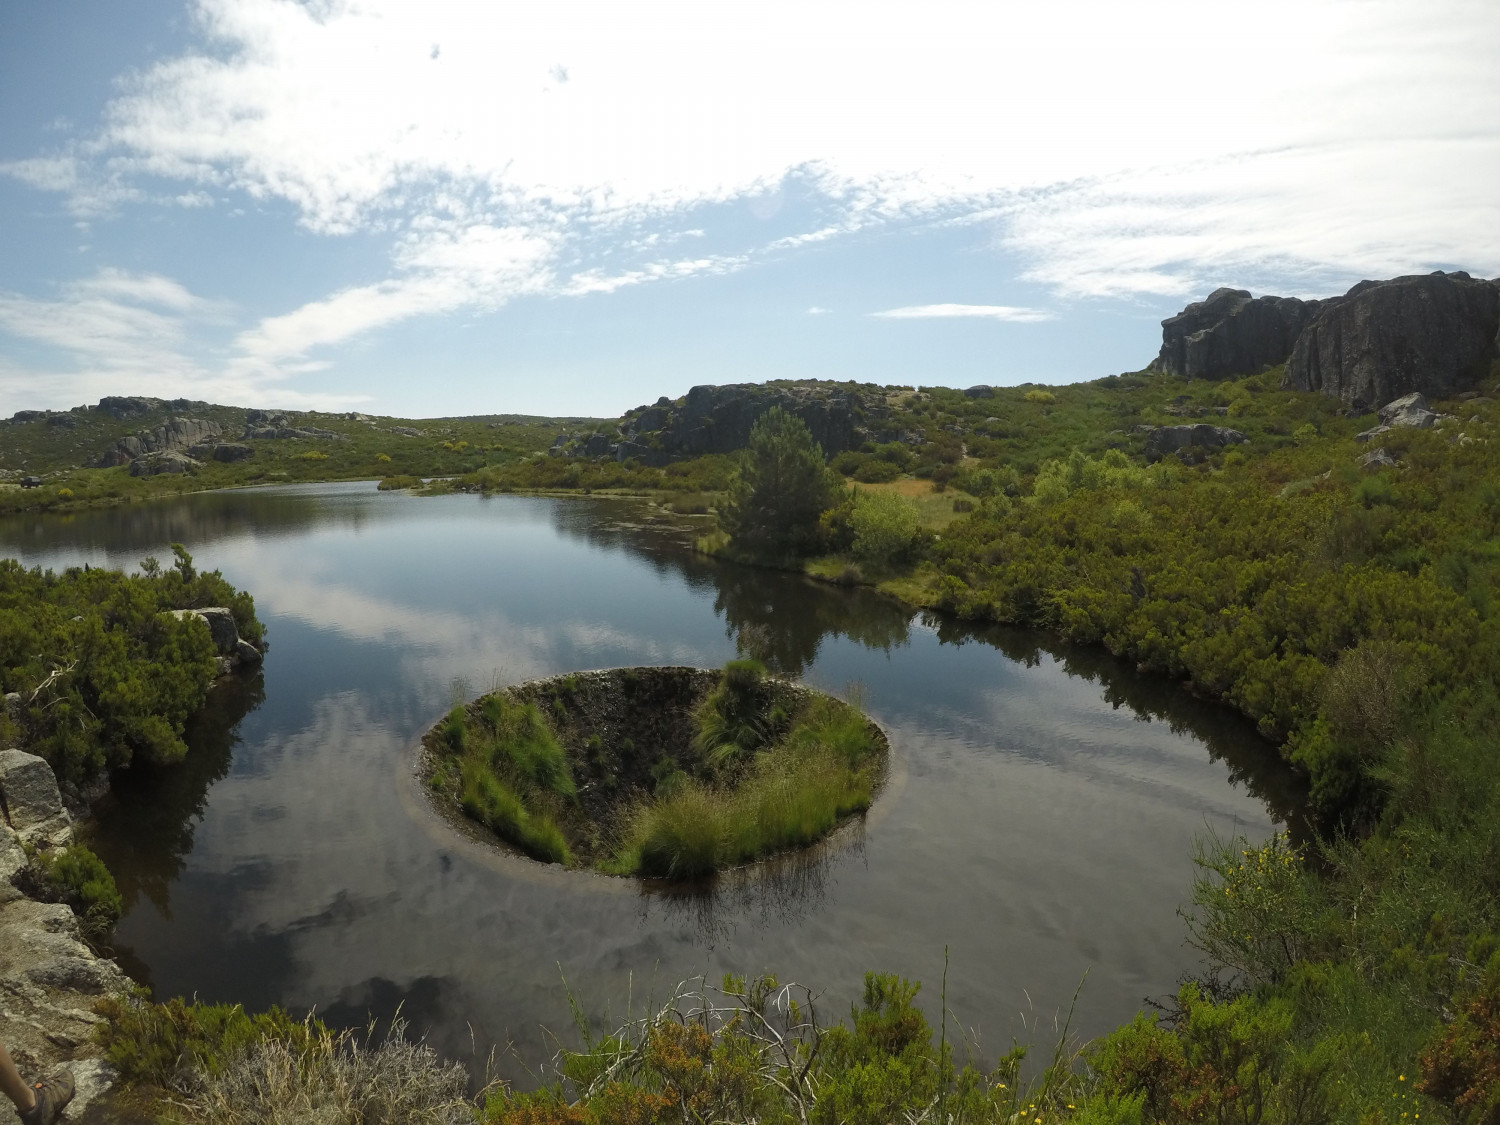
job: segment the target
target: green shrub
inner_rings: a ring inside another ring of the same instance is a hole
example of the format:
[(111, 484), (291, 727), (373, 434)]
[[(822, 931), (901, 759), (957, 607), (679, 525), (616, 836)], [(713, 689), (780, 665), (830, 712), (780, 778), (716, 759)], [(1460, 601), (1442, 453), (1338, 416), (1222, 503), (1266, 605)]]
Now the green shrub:
[(163, 1004), (154, 1004), (140, 997), (107, 997), (99, 1002), (98, 1011), (107, 1018), (98, 1031), (106, 1058), (126, 1083), (170, 1089), (176, 1087), (186, 1071), (196, 1069), (211, 1074), (219, 1072), (227, 1062), (259, 1040), (277, 1040), (302, 1049), (327, 1029), (311, 1016), (299, 1022), (275, 1006), (263, 1014), (248, 1015), (240, 1005), (210, 1005), (174, 998)]
[(67, 903), (79, 916), (82, 930), (91, 940), (100, 940), (108, 935), (123, 913), (123, 901), (112, 875), (99, 857), (83, 844), (74, 843), (57, 852), (43, 851), (35, 853), (31, 861), (33, 893), (44, 900)]
[(894, 492), (859, 491), (856, 495), (850, 519), (853, 536), (852, 549), (858, 557), (875, 563), (889, 565), (905, 560), (912, 555), (921, 537), (920, 509), (915, 502)]

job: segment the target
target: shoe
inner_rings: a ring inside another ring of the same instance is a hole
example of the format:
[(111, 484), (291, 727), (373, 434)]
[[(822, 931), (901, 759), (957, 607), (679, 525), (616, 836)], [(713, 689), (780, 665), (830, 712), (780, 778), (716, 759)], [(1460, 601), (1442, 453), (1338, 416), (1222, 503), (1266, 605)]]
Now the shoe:
[(32, 1091), (35, 1103), (31, 1111), (20, 1114), (23, 1125), (52, 1125), (60, 1119), (64, 1107), (74, 1098), (75, 1086), (73, 1076), (67, 1069), (61, 1069), (33, 1087)]

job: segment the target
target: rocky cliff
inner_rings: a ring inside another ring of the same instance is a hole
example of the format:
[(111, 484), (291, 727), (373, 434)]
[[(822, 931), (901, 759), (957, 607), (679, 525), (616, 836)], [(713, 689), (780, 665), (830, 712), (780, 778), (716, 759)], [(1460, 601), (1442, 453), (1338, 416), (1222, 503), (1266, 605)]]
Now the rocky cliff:
[(1220, 288), (1203, 301), (1188, 305), (1183, 312), (1162, 322), (1163, 346), (1152, 366), (1159, 371), (1191, 378), (1219, 378), (1253, 373), (1285, 361), (1302, 329), (1317, 315), (1323, 302), (1271, 296), (1253, 298), (1248, 291)]
[(14, 748), (0, 750), (0, 1037), (25, 1077), (39, 1077), (62, 1063), (72, 1068), (78, 1091), (63, 1120), (80, 1121), (91, 1103), (110, 1089), (115, 1078), (92, 1034), (102, 1019), (93, 1008), (103, 996), (127, 992), (131, 983), (115, 963), (98, 955), (83, 941), (77, 917), (67, 905), (37, 901), (22, 891), (29, 864), (28, 849), (44, 851), (67, 846), (72, 837), (72, 825), (50, 766), (41, 759)]
[(834, 383), (814, 384), (740, 384), (695, 386), (680, 400), (658, 399), (654, 405), (638, 407), (622, 417), (616, 438), (601, 432), (559, 435), (551, 450), (553, 454), (624, 460), (633, 458), (647, 465), (661, 465), (678, 458), (734, 452), (745, 447), (755, 421), (775, 406), (801, 417), (826, 455), (834, 455), (883, 434), (883, 423), (888, 415), (884, 391), (872, 386)]
[(1415, 392), (1443, 399), (1474, 384), (1500, 356), (1500, 280), (1474, 279), (1464, 272), (1437, 273), (1358, 283), (1344, 295), (1316, 301), (1266, 296), (1253, 299), (1248, 291), (1222, 288), (1162, 323), (1164, 344), (1152, 368), (1185, 377), (1219, 378), (1256, 373), (1267, 366), (1286, 362), (1285, 388), (1324, 393), (1362, 411)]
[(1402, 277), (1384, 282), (1360, 282), (1343, 297), (1332, 300), (1297, 338), (1288, 358), (1284, 387), (1320, 392), (1364, 410), (1415, 392), (1441, 400), (1468, 388), (1489, 372), (1491, 364), (1500, 356), (1500, 281), (1488, 281), (1457, 273)]
[(99, 468), (127, 464), (153, 454), (177, 453), (185, 456), (190, 448), (212, 442), (223, 434), (222, 427), (215, 421), (177, 417), (169, 420), (161, 426), (119, 439), (98, 461)]

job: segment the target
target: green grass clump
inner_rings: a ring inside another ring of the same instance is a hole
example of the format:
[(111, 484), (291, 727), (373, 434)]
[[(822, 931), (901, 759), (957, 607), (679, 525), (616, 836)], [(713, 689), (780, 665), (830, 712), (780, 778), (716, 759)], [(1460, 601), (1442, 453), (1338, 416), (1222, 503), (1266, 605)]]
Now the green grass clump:
[(731, 785), (716, 785), (704, 780), (685, 778), (655, 800), (641, 804), (628, 819), (611, 871), (652, 877), (687, 880), (815, 842), (828, 834), (843, 818), (869, 808), (880, 774), (876, 740), (861, 712), (835, 700), (820, 698), (808, 704), (784, 739), (772, 749), (757, 754)]
[(497, 694), (486, 698), (482, 711), (488, 730), (488, 757), (493, 766), (508, 762), (511, 767), (534, 786), (566, 798), (574, 797), (576, 790), (564, 750), (536, 705), (532, 703), (518, 703)]
[(471, 759), (463, 763), (461, 804), (469, 816), (488, 827), (503, 839), (535, 858), (548, 862), (571, 864), (572, 856), (562, 832), (552, 818), (542, 812), (528, 811), (518, 795), (481, 762)]
[(729, 661), (724, 667), (719, 684), (707, 695), (699, 706), (696, 717), (698, 728), (694, 746), (712, 766), (723, 766), (766, 745), (774, 733), (764, 698), (765, 667), (753, 659)]

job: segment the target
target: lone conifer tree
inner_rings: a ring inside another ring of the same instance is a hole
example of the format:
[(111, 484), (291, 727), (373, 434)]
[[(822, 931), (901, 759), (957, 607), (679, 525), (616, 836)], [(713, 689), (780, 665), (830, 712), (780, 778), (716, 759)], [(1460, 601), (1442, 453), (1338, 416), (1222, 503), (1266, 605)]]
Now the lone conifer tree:
[(835, 502), (835, 488), (821, 450), (801, 418), (775, 406), (755, 422), (720, 521), (737, 547), (762, 556), (794, 556), (815, 552), (821, 540), (820, 515)]

